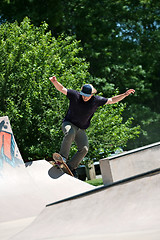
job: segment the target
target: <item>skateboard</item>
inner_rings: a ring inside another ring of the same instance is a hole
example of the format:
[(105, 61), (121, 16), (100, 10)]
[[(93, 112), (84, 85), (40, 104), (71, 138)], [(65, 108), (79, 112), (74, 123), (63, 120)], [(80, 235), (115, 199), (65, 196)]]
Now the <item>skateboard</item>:
[(69, 175), (73, 176), (72, 172), (71, 171), (67, 165), (63, 160), (62, 156), (58, 153), (53, 153), (53, 161), (50, 161), (50, 162), (53, 166), (57, 167), (62, 171), (65, 173), (69, 174)]

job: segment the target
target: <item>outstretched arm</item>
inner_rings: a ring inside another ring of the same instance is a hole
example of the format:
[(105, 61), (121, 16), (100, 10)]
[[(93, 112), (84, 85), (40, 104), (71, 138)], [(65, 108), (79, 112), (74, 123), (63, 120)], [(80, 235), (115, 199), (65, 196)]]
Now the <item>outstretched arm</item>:
[(57, 90), (66, 95), (67, 95), (67, 90), (62, 84), (58, 82), (55, 76), (49, 78), (50, 80), (53, 84)]
[(130, 95), (132, 92), (134, 95), (135, 91), (134, 89), (130, 89), (128, 90), (124, 93), (113, 97), (108, 99), (107, 103), (105, 104), (113, 104), (118, 102), (122, 100), (126, 97)]

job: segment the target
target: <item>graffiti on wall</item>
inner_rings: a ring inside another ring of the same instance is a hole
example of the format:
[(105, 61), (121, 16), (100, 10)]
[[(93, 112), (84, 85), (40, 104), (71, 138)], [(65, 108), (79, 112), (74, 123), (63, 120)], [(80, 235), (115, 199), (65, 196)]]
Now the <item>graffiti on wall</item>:
[(4, 164), (4, 160), (6, 162), (13, 167), (19, 166), (17, 165), (24, 163), (21, 161), (23, 160), (19, 158), (19, 152), (17, 148), (16, 150), (16, 146), (15, 141), (13, 135), (11, 131), (9, 131), (9, 122), (4, 120), (0, 121), (0, 169), (2, 169)]

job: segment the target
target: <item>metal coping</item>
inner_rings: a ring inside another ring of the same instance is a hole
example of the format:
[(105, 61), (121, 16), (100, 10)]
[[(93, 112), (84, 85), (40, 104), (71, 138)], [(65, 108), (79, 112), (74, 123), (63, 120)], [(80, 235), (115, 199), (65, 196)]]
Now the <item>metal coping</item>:
[(101, 159), (100, 160), (100, 161), (107, 160), (111, 161), (117, 158), (132, 154), (142, 151), (152, 148), (157, 147), (159, 146), (160, 148), (160, 142), (158, 142), (153, 144), (147, 145), (139, 148), (133, 149), (135, 150), (130, 150), (126, 152), (123, 152), (119, 154), (109, 157)]
[(109, 188), (123, 184), (133, 181), (135, 181), (142, 178), (147, 177), (154, 175), (160, 174), (160, 168), (158, 168), (141, 174), (139, 174), (134, 176), (121, 180), (115, 182), (104, 186), (99, 187), (95, 189), (82, 193), (76, 195), (71, 197), (69, 197), (65, 199), (59, 200), (61, 201), (54, 202), (50, 204), (47, 204), (46, 207), (48, 207), (58, 204), (73, 200), (77, 199), (78, 198), (86, 197), (87, 196), (98, 192), (103, 191)]

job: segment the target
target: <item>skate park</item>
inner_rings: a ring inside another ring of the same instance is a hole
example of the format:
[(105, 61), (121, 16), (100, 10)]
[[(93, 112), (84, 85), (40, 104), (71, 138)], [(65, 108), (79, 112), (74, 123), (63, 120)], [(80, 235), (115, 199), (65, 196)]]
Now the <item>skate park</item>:
[(75, 239), (92, 240), (96, 239), (105, 240), (131, 240), (135, 239), (148, 240), (159, 240), (160, 238), (160, 177), (160, 142), (120, 154), (116, 156), (100, 160), (100, 165), (104, 186), (100, 187), (94, 187), (82, 181), (63, 173), (59, 170), (55, 168), (48, 162), (43, 159), (25, 164), (19, 151), (10, 123), (9, 118), (6, 116), (0, 118), (0, 188), (0, 202), (1, 206), (0, 215), (0, 239), (5, 240), (53, 240), (63, 239), (70, 240)]

